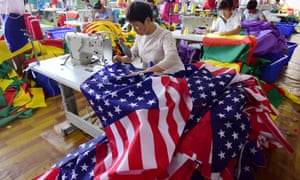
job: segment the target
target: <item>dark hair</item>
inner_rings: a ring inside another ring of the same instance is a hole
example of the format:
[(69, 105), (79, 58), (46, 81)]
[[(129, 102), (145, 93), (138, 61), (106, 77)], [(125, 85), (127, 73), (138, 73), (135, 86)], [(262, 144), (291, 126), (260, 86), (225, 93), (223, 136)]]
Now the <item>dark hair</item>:
[(247, 5), (247, 9), (253, 10), (257, 8), (257, 4), (258, 4), (256, 0), (250, 0)]
[(142, 23), (144, 23), (146, 18), (149, 17), (152, 21), (153, 19), (153, 13), (151, 8), (150, 5), (144, 2), (140, 1), (135, 1), (130, 4), (130, 5), (127, 9), (126, 16), (126, 20), (130, 22), (138, 21)]
[(146, 2), (151, 3), (155, 4), (154, 3), (154, 0), (146, 0)]
[(225, 9), (232, 9), (233, 7), (233, 0), (222, 0), (219, 5), (218, 9), (220, 10)]
[(94, 6), (94, 9), (101, 9), (103, 6), (99, 0)]

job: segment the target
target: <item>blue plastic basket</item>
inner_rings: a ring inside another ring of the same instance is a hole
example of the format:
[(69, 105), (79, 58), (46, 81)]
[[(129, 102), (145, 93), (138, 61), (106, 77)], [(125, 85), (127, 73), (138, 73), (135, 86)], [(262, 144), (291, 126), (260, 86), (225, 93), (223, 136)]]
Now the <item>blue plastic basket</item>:
[(262, 67), (262, 69), (260, 79), (264, 80), (265, 82), (270, 83), (276, 80), (283, 66), (287, 65), (291, 59), (292, 56), (295, 49), (298, 45), (297, 43), (291, 42), (287, 42), (288, 50), (287, 54), (274, 53), (266, 55), (261, 58), (263, 58), (271, 61), (271, 64), (267, 64)]
[(37, 72), (34, 72), (35, 77), (34, 78), (35, 81), (39, 87), (42, 87), (46, 96), (51, 97), (56, 96), (60, 94), (60, 90), (58, 85), (57, 82)]
[(45, 33), (48, 37), (48, 39), (64, 39), (65, 34), (68, 32), (72, 32), (76, 31), (72, 28), (56, 28), (58, 29), (53, 29), (45, 31)]
[(278, 54), (276, 54), (276, 55), (278, 59), (272, 63), (270, 64), (263, 65), (261, 72), (260, 79), (268, 83), (271, 83), (275, 81), (280, 73), (281, 69), (286, 65), (286, 60), (287, 62), (288, 55)]
[(296, 26), (296, 24), (294, 23), (282, 22), (280, 22), (276, 24), (276, 26), (280, 31), (283, 36), (288, 39), (289, 38), (290, 38), (294, 31)]

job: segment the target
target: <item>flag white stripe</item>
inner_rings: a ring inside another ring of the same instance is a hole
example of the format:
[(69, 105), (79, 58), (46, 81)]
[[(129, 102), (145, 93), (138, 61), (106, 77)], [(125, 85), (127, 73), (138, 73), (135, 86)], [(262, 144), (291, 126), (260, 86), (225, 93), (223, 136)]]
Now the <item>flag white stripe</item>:
[[(132, 142), (135, 136), (134, 132), (135, 132), (130, 120), (128, 117), (129, 116), (126, 116), (120, 120), (120, 122), (122, 125), (122, 127), (126, 130), (126, 134), (128, 141), (129, 145), (129, 147)], [(127, 150), (124, 155), (123, 157), (123, 161), (119, 164), (118, 171), (119, 172), (125, 169), (125, 170), (129, 169), (129, 164), (128, 159), (129, 161), (128, 153), (130, 149), (127, 148)]]
[(178, 129), (177, 129), (178, 131), (177, 132), (180, 137), (183, 131), (184, 125), (185, 127), (185, 122), (180, 111), (180, 106), (179, 108), (180, 103), (179, 103), (181, 99), (180, 95), (179, 95), (177, 90), (175, 88), (171, 87), (170, 89), (169, 87), (169, 91), (171, 95), (171, 97), (175, 103), (175, 108), (173, 112), (173, 117), (174, 119), (177, 124)]
[(172, 159), (172, 160), (167, 168), (167, 170), (169, 177), (173, 176), (175, 172), (176, 173), (188, 160), (187, 156), (184, 155), (184, 154), (177, 152)]
[[(167, 99), (165, 96), (165, 92), (169, 90), (169, 88), (164, 91), (161, 90), (166, 88), (161, 84), (161, 78), (159, 78), (159, 81), (153, 81), (152, 84), (155, 94), (159, 94), (163, 92), (164, 92), (164, 94), (158, 96), (159, 102), (159, 107), (165, 107), (163, 108), (160, 108), (160, 109), (158, 129), (160, 130), (160, 133), (163, 138), (165, 141), (166, 147), (165, 147), (168, 154), (168, 159), (171, 160), (175, 147), (175, 145), (172, 138), (171, 139), (170, 134), (166, 130), (170, 129), (167, 127), (169, 126), (166, 120), (167, 120), (168, 111), (169, 111), (169, 107), (165, 106), (167, 105)], [(163, 109), (165, 108), (168, 110), (165, 110)], [(170, 97), (172, 97), (170, 93)], [(177, 102), (176, 100), (175, 102)], [(161, 146), (160, 148), (162, 148)]]
[[(141, 150), (141, 156), (144, 169), (152, 168), (154, 167), (156, 168), (157, 167), (157, 163), (155, 158), (152, 157), (155, 157), (155, 147), (153, 135), (151, 127), (149, 124), (148, 120), (145, 120), (143, 119), (146, 117), (148, 117), (148, 111), (143, 110), (141, 111), (137, 111), (138, 119), (140, 120), (141, 124), (140, 129), (143, 129), (140, 131)], [(152, 120), (150, 119), (149, 119), (150, 122)]]
[(118, 163), (118, 162), (122, 160), (124, 151), (124, 144), (121, 137), (118, 132), (118, 130), (115, 124), (116, 123), (114, 123), (110, 125), (110, 128), (114, 137), (116, 145), (117, 152), (117, 156), (115, 160), (114, 161), (113, 167), (111, 168), (116, 169), (119, 167), (115, 167)]

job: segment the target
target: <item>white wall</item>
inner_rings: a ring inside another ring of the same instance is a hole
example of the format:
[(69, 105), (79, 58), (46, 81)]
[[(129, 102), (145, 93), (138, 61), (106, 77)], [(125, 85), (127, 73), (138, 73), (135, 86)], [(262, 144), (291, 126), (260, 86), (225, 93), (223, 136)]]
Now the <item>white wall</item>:
[(300, 1), (298, 0), (285, 0), (285, 1), (289, 8), (291, 8), (295, 9), (300, 10)]

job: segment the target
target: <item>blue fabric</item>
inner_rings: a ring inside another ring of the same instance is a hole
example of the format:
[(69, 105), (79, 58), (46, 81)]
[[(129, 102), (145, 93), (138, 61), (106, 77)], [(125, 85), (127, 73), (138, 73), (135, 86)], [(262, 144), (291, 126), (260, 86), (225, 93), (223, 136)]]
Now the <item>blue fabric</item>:
[(9, 15), (4, 18), (5, 19), (6, 19), (4, 26), (4, 33), (6, 42), (8, 47), (11, 52), (13, 52), (21, 48), (25, 45), (26, 45), (28, 41), (28, 37), (23, 34), (25, 33), (21, 30), (23, 29), (27, 29), (25, 27), (25, 23), (24, 18), (23, 16), (18, 14), (10, 13)]
[(96, 12), (95, 17), (98, 18), (100, 17), (102, 19), (107, 19), (110, 17), (108, 16), (113, 16), (112, 12), (113, 13), (112, 11), (107, 11), (103, 13)]

